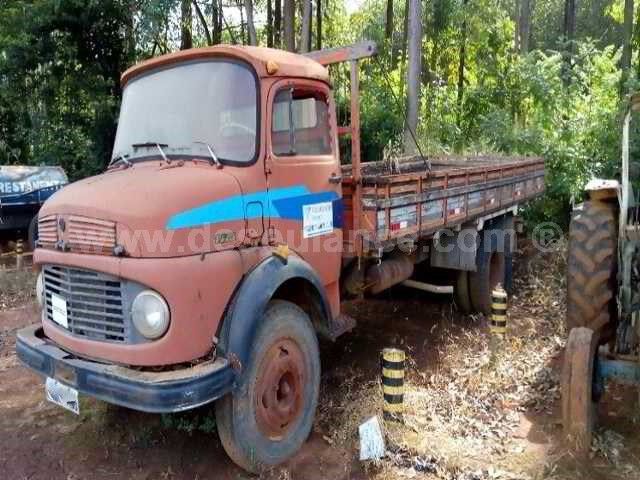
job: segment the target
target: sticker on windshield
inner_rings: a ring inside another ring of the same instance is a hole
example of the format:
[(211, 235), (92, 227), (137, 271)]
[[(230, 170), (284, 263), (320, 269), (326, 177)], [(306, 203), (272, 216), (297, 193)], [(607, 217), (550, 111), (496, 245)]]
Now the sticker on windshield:
[(306, 205), (303, 205), (303, 238), (309, 238), (332, 232), (333, 228), (333, 213), (332, 202), (324, 202)]

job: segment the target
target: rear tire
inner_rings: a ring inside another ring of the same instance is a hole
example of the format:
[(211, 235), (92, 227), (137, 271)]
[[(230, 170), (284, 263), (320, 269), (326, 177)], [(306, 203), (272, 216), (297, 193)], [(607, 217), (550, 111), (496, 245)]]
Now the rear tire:
[(454, 298), (456, 305), (461, 313), (466, 314), (473, 313), (473, 309), (469, 289), (469, 272), (467, 271), (461, 270), (457, 272), (457, 279), (454, 288)]
[(320, 365), (318, 341), (309, 317), (295, 304), (280, 300), (272, 300), (267, 307), (252, 344), (249, 361), (244, 366), (237, 388), (216, 403), (216, 420), (221, 441), (227, 453), (235, 463), (252, 473), (258, 473), (283, 462), (295, 454), (306, 440), (311, 430), (318, 400), (320, 377)]
[(599, 333), (616, 318), (615, 296), (616, 286), (616, 263), (617, 231), (615, 211), (611, 205), (596, 201), (588, 201), (578, 206), (573, 213), (569, 231), (569, 243), (567, 277), (567, 307), (566, 326), (568, 332), (575, 327), (587, 327)]
[(508, 246), (502, 220), (498, 220), (481, 232), (481, 238), (476, 255), (476, 272), (469, 272), (469, 288), (472, 306), (475, 311), (488, 315), (491, 310), (491, 297), (493, 289), (499, 284), (505, 287), (506, 257), (505, 253)]

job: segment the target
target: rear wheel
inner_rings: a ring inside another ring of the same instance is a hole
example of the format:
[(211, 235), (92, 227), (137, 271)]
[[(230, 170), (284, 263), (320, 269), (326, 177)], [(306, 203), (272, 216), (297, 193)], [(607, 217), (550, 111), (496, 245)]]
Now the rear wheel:
[(218, 401), (216, 405), (216, 420), (221, 441), (226, 451), (233, 461), (250, 472), (257, 473), (283, 462), (293, 455), (302, 445), (308, 436), (312, 426), (318, 399), (320, 376), (319, 350), (316, 335), (310, 320), (303, 310), (289, 302), (276, 300), (269, 303), (255, 337), (249, 361), (245, 366), (237, 389)]
[(602, 202), (590, 201), (582, 204), (574, 210), (570, 224), (567, 278), (567, 308), (566, 325), (568, 331), (576, 327), (584, 326), (599, 332), (615, 318), (616, 260), (617, 228), (614, 208)]
[(581, 454), (589, 451), (596, 419), (596, 405), (602, 393), (601, 388), (596, 380), (595, 364), (599, 339), (598, 333), (588, 328), (580, 327), (571, 330), (565, 351), (562, 375), (562, 411), (564, 430), (574, 449)]
[(467, 271), (461, 270), (457, 272), (457, 279), (454, 288), (454, 297), (456, 305), (462, 314), (468, 314), (473, 313), (469, 288), (469, 272)]
[(494, 235), (486, 235), (478, 249), (476, 259), (476, 266), (477, 270), (474, 272), (469, 272), (469, 285), (471, 300), (474, 310), (485, 314), (489, 314), (491, 310), (491, 294), (498, 284), (504, 285), (505, 281), (505, 255), (504, 248), (500, 248), (496, 243), (489, 238)]

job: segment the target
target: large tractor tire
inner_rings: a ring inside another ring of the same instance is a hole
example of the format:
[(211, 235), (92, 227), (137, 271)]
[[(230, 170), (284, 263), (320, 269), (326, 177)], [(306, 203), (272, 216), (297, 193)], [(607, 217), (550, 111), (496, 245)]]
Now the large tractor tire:
[(216, 422), (223, 447), (234, 462), (249, 472), (260, 473), (287, 460), (297, 452), (309, 435), (315, 415), (319, 391), (320, 375), (320, 360), (318, 342), (312, 323), (304, 311), (294, 304), (286, 301), (276, 300), (269, 303), (256, 333), (249, 360), (244, 366), (237, 388), (216, 403)]
[(568, 332), (575, 327), (586, 327), (601, 334), (601, 341), (606, 341), (609, 334), (602, 334), (604, 331), (613, 332), (613, 325), (616, 315), (615, 294), (616, 288), (617, 230), (615, 209), (611, 205), (597, 201), (589, 201), (580, 205), (574, 210), (570, 224), (567, 279), (567, 305), (566, 326)]

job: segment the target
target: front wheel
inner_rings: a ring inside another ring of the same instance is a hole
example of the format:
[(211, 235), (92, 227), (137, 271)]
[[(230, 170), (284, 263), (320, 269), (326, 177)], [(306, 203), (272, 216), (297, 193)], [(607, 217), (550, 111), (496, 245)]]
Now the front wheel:
[(221, 441), (227, 453), (235, 463), (250, 472), (259, 473), (288, 459), (298, 451), (310, 433), (318, 400), (320, 377), (320, 366), (318, 342), (311, 321), (304, 311), (294, 304), (286, 301), (274, 300), (268, 305), (256, 334), (248, 363), (244, 366), (237, 390), (219, 400), (216, 405), (216, 420)]

